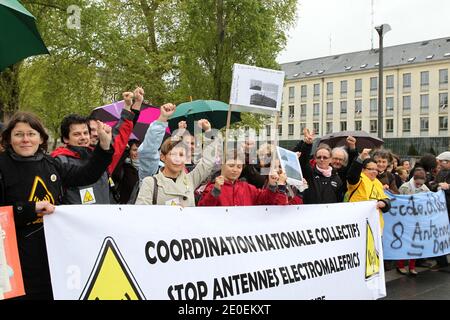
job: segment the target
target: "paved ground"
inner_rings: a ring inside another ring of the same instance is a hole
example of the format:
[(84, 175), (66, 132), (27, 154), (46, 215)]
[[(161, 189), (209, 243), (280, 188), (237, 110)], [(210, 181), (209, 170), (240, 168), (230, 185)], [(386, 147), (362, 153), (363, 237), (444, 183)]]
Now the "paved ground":
[(426, 268), (415, 268), (419, 273), (416, 277), (400, 275), (395, 269), (385, 272), (387, 295), (383, 300), (450, 300), (450, 267), (440, 269), (440, 271), (431, 271)]

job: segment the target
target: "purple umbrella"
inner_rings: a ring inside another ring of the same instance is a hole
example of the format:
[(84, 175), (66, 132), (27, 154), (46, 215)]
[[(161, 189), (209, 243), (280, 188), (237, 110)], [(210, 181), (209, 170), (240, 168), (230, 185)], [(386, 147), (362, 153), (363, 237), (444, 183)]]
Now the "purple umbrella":
[[(137, 122), (134, 127), (132, 135), (131, 134), (130, 139), (137, 139), (142, 142), (144, 138), (149, 125), (159, 117), (160, 113), (159, 107), (153, 106), (144, 102), (142, 105), (139, 118)], [(111, 104), (95, 108), (90, 115), (111, 126), (112, 127), (117, 124), (120, 118), (120, 115), (124, 106), (124, 100), (118, 101)], [(168, 128), (168, 134), (170, 131)]]

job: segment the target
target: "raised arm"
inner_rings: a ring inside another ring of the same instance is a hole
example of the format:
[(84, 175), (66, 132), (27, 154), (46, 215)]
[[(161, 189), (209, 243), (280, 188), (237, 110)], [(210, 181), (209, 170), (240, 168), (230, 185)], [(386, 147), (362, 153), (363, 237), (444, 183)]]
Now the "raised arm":
[(157, 173), (160, 159), (159, 149), (163, 140), (165, 132), (168, 126), (168, 119), (175, 111), (176, 106), (170, 103), (161, 106), (159, 118), (150, 125), (146, 133), (144, 140), (138, 149), (139, 173), (139, 178), (141, 182), (146, 177), (151, 176)]
[(363, 149), (362, 153), (352, 162), (346, 176), (347, 182), (351, 185), (356, 185), (358, 182), (359, 184), (361, 172), (363, 168), (363, 161), (366, 159), (370, 158), (369, 152), (370, 154), (371, 149)]

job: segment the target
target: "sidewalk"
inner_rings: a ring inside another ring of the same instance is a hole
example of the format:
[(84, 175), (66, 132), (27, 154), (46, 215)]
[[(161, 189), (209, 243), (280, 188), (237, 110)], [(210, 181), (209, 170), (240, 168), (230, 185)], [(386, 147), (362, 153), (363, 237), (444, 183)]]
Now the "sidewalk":
[(450, 267), (443, 268), (438, 271), (432, 271), (427, 268), (416, 267), (416, 270), (420, 273), (416, 276), (404, 275), (399, 274), (395, 269), (385, 272), (387, 296), (381, 300), (450, 300)]

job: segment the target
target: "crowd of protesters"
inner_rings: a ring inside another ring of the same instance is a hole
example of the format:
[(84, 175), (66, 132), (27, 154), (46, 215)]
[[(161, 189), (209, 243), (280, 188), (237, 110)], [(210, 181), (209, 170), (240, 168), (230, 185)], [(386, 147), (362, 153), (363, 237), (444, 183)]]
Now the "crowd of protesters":
[[(448, 208), (450, 203), (450, 151), (445, 152), (436, 157), (425, 154), (412, 168), (409, 160), (400, 159), (386, 149), (369, 149), (357, 150), (355, 137), (348, 136), (345, 146), (333, 148), (321, 143), (313, 150), (314, 133), (306, 128), (303, 133), (304, 139), (295, 146), (304, 179), (301, 185), (290, 185), (276, 155), (276, 146), (267, 142), (258, 147), (254, 140), (240, 144), (229, 143), (224, 147), (220, 132), (213, 130), (208, 120), (202, 119), (196, 123), (202, 131), (201, 136), (192, 136), (186, 129), (186, 122), (180, 121), (178, 129), (172, 135), (167, 135), (168, 121), (177, 107), (170, 103), (160, 106), (160, 117), (150, 125), (143, 141), (129, 139), (140, 112), (144, 91), (140, 88), (124, 93), (125, 106), (118, 124), (113, 128), (95, 119), (73, 114), (65, 117), (61, 124), (61, 140), (63, 144), (49, 155), (47, 148), (48, 137), (40, 119), (31, 113), (19, 112), (12, 117), (2, 132), (3, 151), (0, 155), (0, 205), (13, 205), (19, 252), (27, 299), (52, 299), (52, 292), (43, 226), (43, 215), (52, 213), (58, 204), (120, 204), (202, 206), (301, 205), (376, 200), (376, 207), (380, 213), (380, 222), (383, 227), (383, 213), (390, 210), (391, 202), (385, 191), (395, 194), (415, 194), (421, 192), (444, 190)], [(404, 261), (397, 261), (397, 270), (402, 274), (417, 275), (415, 265), (427, 266), (428, 260), (416, 261), (410, 260), (406, 270)], [(447, 256), (437, 257), (433, 268), (438, 269), (448, 265)]]

